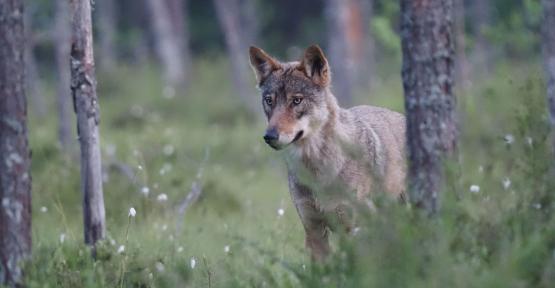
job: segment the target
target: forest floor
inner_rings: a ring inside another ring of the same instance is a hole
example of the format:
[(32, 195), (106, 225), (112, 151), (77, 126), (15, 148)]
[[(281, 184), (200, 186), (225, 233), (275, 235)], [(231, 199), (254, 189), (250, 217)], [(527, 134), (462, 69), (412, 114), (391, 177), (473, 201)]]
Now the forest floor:
[[(100, 124), (104, 171), (104, 191), (108, 238), (98, 246), (96, 261), (91, 260), (90, 252), (83, 244), (81, 200), (77, 151), (61, 153), (57, 142), (54, 86), (46, 80), (44, 96), (49, 99), (48, 116), (39, 118), (30, 110), (30, 141), (32, 148), (33, 206), (33, 257), (27, 277), (30, 287), (551, 287), (555, 281), (555, 218), (553, 214), (553, 178), (548, 169), (547, 121), (545, 117), (543, 75), (530, 64), (514, 63), (503, 65), (459, 95), (461, 137), (459, 165), (448, 163), (448, 181), (442, 195), (442, 211), (436, 219), (427, 219), (403, 205), (377, 201), (379, 214), (361, 218), (361, 232), (354, 237), (334, 233), (332, 240), (335, 253), (325, 265), (313, 265), (304, 248), (304, 231), (289, 197), (285, 167), (279, 153), (267, 147), (262, 140), (265, 123), (256, 113), (250, 113), (230, 86), (227, 66), (219, 61), (198, 61), (191, 87), (187, 93), (174, 93), (163, 88), (154, 68), (121, 67), (111, 75), (99, 74)], [(357, 96), (357, 104), (373, 104), (403, 112), (402, 86), (398, 72), (383, 76), (372, 94), (362, 90)], [(182, 215), (177, 209), (189, 193), (198, 187), (202, 189), (201, 197)], [(136, 217), (128, 216), (131, 207), (136, 208)]]

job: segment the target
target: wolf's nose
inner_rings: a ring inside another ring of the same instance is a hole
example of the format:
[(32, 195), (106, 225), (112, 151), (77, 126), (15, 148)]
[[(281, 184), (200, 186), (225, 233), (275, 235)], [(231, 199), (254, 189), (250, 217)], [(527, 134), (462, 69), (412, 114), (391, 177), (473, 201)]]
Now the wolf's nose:
[(266, 143), (272, 142), (278, 140), (279, 136), (279, 135), (276, 129), (274, 128), (267, 130), (265, 135), (263, 137)]

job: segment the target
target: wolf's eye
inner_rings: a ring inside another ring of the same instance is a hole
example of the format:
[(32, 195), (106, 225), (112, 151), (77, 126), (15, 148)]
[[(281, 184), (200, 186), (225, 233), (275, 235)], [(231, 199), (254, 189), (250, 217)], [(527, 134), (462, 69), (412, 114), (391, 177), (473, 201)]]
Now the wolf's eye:
[(299, 97), (295, 97), (294, 99), (293, 97), (293, 103), (294, 105), (298, 105), (302, 102), (303, 98)]
[(269, 106), (271, 106), (273, 103), (272, 97), (266, 96), (268, 97), (264, 97), (264, 99), (265, 103)]

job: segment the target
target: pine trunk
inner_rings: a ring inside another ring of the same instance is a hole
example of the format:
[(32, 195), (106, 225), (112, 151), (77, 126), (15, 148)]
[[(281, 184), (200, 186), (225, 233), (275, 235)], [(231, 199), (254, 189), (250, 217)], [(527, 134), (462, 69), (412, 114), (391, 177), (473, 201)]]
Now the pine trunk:
[(246, 7), (245, 4), (253, 4), (249, 2), (243, 4), (238, 0), (214, 0), (214, 4), (219, 22), (222, 30), (225, 37), (225, 41), (231, 66), (232, 79), (236, 92), (249, 107), (253, 111), (260, 111), (256, 101), (252, 101), (254, 96), (249, 79), (248, 54), (248, 46), (253, 43), (254, 35), (249, 35), (249, 31), (253, 31), (253, 27), (246, 27), (241, 24), (248, 22), (242, 16), (240, 7)]
[(71, 83), (70, 60), (70, 35), (71, 31), (70, 27), (69, 2), (66, 0), (56, 0), (56, 12), (55, 35), (56, 39), (55, 44), (55, 54), (57, 78), (57, 96), (58, 130), (58, 138), (62, 151), (69, 153), (71, 152), (73, 143), (71, 127)]
[(452, 0), (401, 0), (401, 27), (403, 60), (402, 75), (405, 98), (405, 107), (407, 115), (407, 130), (409, 165), (408, 185), (411, 202), (416, 206), (425, 209), (430, 215), (437, 213), (444, 168), (444, 160), (455, 152), (458, 134), (456, 119), (456, 101), (453, 93), (454, 51), (454, 41), (452, 31)]
[(457, 82), (463, 90), (467, 88), (470, 84), (468, 60), (467, 59), (465, 48), (466, 44), (465, 27), (465, 11), (464, 0), (454, 0), (455, 16), (455, 20), (454, 27), (455, 25), (456, 43), (456, 76)]
[(549, 117), (552, 129), (552, 140), (554, 152), (555, 152), (555, 28), (555, 0), (542, 0), (543, 10), (542, 37), (543, 36), (542, 42), (543, 46), (544, 70), (545, 70), (547, 87), (547, 100), (549, 113)]
[(39, 118), (43, 118), (47, 113), (45, 100), (43, 92), (44, 90), (41, 84), (39, 74), (36, 58), (34, 53), (35, 47), (35, 41), (32, 29), (32, 16), (29, 8), (26, 8), (24, 17), (25, 35), (26, 40), (25, 50), (26, 80), (26, 89), (30, 102), (30, 107), (32, 108), (32, 112)]
[(24, 69), (24, 21), (23, 0), (1, 0), (0, 5), (0, 197), (1, 201), (0, 216), (0, 286), (19, 287), (23, 286), (23, 272), (22, 267), (30, 256), (31, 250), (31, 193), (30, 154), (27, 135), (27, 106), (25, 94)]
[(170, 12), (166, 1), (158, 0), (146, 0), (152, 24), (152, 29), (155, 39), (155, 46), (158, 57), (161, 62), (164, 73), (166, 84), (174, 89), (183, 86), (185, 78), (184, 60), (178, 38), (175, 37), (175, 28), (172, 24), (171, 20), (172, 15)]
[(99, 61), (100, 67), (103, 71), (110, 72), (114, 69), (116, 62), (114, 39), (116, 35), (116, 20), (115, 1), (111, 0), (96, 0), (96, 13), (98, 16), (99, 44), (100, 54)]
[(71, 0), (72, 7), (71, 60), (71, 88), (77, 120), (78, 135), (81, 151), (81, 187), (83, 195), (84, 235), (85, 243), (94, 246), (96, 242), (105, 237), (105, 214), (103, 196), (99, 131), (98, 127), (99, 121), (99, 107), (96, 92), (95, 66), (93, 52), (92, 24), (91, 19), (91, 8), (89, 0)]

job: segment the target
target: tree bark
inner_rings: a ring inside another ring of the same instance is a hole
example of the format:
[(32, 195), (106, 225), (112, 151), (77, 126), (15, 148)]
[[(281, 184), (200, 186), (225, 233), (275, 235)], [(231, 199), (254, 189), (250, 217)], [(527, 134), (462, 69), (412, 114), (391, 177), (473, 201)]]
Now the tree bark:
[(403, 60), (402, 75), (405, 98), (405, 107), (407, 115), (407, 132), (409, 164), (408, 186), (411, 202), (416, 206), (422, 208), (430, 214), (434, 214), (438, 211), (439, 193), (442, 188), (443, 166), (443, 161), (456, 151), (458, 132), (456, 121), (456, 101), (453, 93), (454, 47), (454, 41), (452, 31), (452, 0), (401, 0), (401, 33)]
[(164, 70), (164, 77), (167, 85), (173, 88), (180, 87), (184, 84), (185, 76), (184, 60), (179, 42), (175, 35), (175, 28), (172, 24), (171, 20), (172, 14), (170, 12), (166, 1), (158, 0), (146, 0), (148, 9), (150, 10), (150, 16), (152, 25), (152, 29), (156, 43), (155, 48)]
[(116, 63), (115, 48), (114, 41), (116, 34), (116, 20), (115, 1), (111, 0), (96, 0), (96, 4), (95, 6), (98, 16), (99, 44), (100, 53), (99, 62), (101, 70), (108, 72), (113, 71)]
[(71, 83), (70, 58), (71, 34), (69, 12), (69, 2), (66, 0), (54, 0), (56, 1), (55, 46), (55, 54), (57, 78), (57, 95), (58, 131), (58, 138), (62, 151), (66, 152), (71, 151), (73, 142), (71, 128)]
[(96, 90), (95, 67), (93, 52), (93, 44), (90, 0), (71, 0), (72, 7), (71, 60), (71, 88), (77, 120), (77, 129), (81, 151), (81, 187), (83, 195), (84, 235), (85, 243), (94, 246), (96, 242), (105, 237), (105, 213), (103, 196), (99, 131), (98, 127), (99, 121), (99, 108)]
[[(254, 94), (249, 80), (249, 61), (247, 56), (248, 47), (254, 40), (255, 36), (248, 33), (250, 31), (255, 31), (250, 27), (246, 27), (241, 24), (248, 22), (241, 16), (240, 7), (246, 7), (247, 4), (239, 2), (239, 0), (214, 0), (214, 4), (217, 16), (224, 35), (229, 59), (230, 60), (232, 77), (235, 92), (239, 95), (252, 111), (259, 111), (258, 102), (252, 101)], [(252, 4), (251, 2), (246, 2)]]
[(0, 4), (0, 200), (0, 286), (19, 287), (23, 285), (23, 276), (22, 265), (31, 255), (31, 195), (30, 152), (28, 147), (27, 128), (27, 106), (25, 94), (24, 69), (24, 21), (23, 0), (2, 0)]
[(555, 153), (555, 27), (555, 0), (542, 0), (543, 11), (542, 34), (542, 41), (544, 69), (546, 77), (547, 89), (547, 100), (550, 123), (552, 128), (552, 146)]

